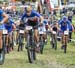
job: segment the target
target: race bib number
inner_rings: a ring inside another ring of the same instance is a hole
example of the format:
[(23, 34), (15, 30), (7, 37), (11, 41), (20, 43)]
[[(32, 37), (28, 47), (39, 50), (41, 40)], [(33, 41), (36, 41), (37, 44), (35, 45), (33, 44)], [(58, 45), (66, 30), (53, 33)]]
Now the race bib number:
[(39, 34), (44, 34), (43, 28), (39, 28)]
[(68, 35), (70, 33), (68, 31), (64, 31), (64, 35)]
[(23, 34), (24, 32), (24, 30), (21, 30), (18, 32)]
[(31, 30), (32, 28), (32, 26), (26, 26), (26, 30)]
[(56, 31), (52, 31), (53, 34), (56, 34)]
[(3, 30), (3, 34), (8, 34), (8, 31), (7, 30)]

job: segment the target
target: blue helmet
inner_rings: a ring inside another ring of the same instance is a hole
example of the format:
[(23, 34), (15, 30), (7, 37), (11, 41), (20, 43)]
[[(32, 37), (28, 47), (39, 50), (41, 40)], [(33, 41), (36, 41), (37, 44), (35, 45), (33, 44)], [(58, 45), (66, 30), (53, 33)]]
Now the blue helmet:
[(67, 16), (63, 16), (62, 19), (63, 21), (67, 20), (66, 21), (68, 20)]

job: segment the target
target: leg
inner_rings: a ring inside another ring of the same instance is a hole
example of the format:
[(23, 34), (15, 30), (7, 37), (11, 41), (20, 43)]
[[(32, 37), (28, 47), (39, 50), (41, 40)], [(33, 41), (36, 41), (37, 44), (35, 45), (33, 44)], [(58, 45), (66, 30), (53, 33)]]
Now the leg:
[(0, 29), (0, 54), (2, 51), (2, 31)]
[[(38, 30), (36, 28), (34, 31), (34, 35), (37, 45), (39, 42)], [(39, 47), (39, 45), (36, 46)]]

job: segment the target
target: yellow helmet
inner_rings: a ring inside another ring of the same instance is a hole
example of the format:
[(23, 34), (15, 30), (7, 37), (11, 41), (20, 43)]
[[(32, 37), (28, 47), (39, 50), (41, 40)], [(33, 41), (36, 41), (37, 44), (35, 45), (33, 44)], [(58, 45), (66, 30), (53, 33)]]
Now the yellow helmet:
[(31, 6), (27, 6), (26, 11), (26, 12), (30, 12), (32, 9), (32, 7)]

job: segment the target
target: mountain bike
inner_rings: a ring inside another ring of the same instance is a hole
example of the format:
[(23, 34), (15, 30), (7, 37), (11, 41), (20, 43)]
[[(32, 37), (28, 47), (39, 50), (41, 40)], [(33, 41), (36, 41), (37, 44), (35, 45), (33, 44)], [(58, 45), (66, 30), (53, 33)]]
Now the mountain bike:
[(29, 63), (33, 63), (34, 60), (36, 60), (36, 56), (35, 49), (36, 46), (34, 38), (34, 29), (30, 26), (26, 26), (27, 34), (27, 43), (26, 47), (28, 56)]

